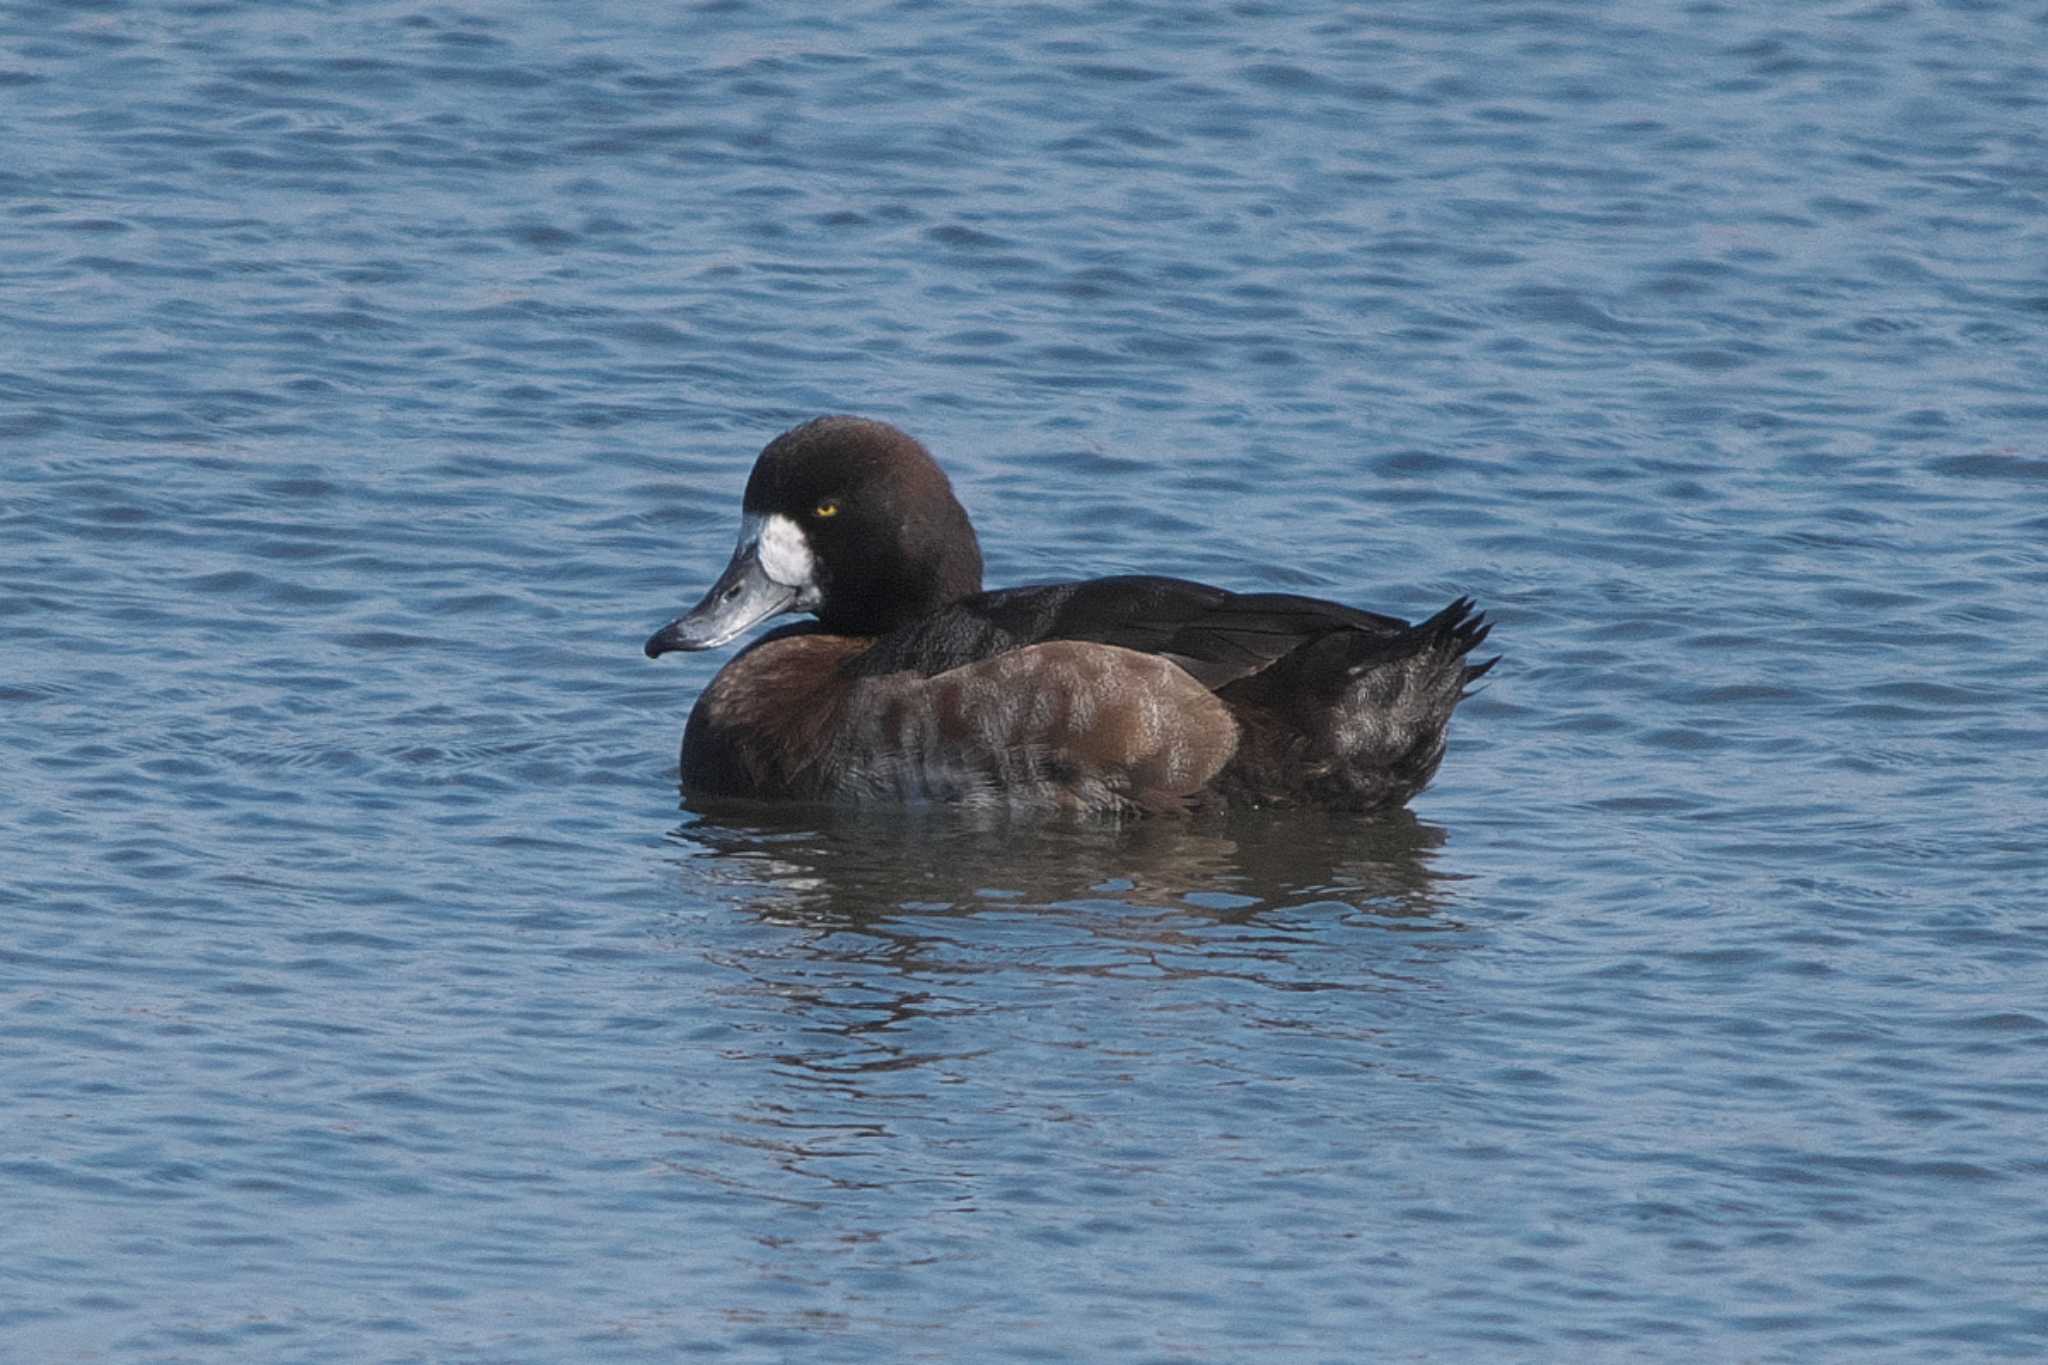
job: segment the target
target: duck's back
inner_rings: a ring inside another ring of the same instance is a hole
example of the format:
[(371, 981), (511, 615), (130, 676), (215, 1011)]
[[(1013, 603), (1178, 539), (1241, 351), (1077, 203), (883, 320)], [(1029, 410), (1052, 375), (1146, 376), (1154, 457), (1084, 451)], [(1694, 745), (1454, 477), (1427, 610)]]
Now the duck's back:
[(1240, 731), (1238, 744), (1200, 796), (1245, 804), (1308, 803), (1365, 810), (1403, 804), (1432, 778), (1444, 754), (1449, 719), (1467, 685), (1492, 665), (1461, 662), (1488, 630), (1470, 601), (1462, 599), (1419, 625), (1318, 598), (1276, 593), (1239, 593), (1169, 577), (1129, 576), (1001, 590), (968, 597), (886, 636), (846, 667), (869, 677), (902, 672), (934, 677), (1056, 640), (1143, 654), (1168, 662), (1223, 703)]
[(1260, 671), (1305, 644), (1339, 631), (1377, 638), (1396, 638), (1410, 629), (1406, 622), (1324, 600), (1289, 594), (1237, 593), (1187, 580), (1158, 576), (1124, 576), (996, 590), (964, 598), (886, 635), (848, 667), (870, 677), (903, 670), (930, 676), (1029, 645), (1059, 640), (1110, 645), (1167, 658), (1212, 690)]

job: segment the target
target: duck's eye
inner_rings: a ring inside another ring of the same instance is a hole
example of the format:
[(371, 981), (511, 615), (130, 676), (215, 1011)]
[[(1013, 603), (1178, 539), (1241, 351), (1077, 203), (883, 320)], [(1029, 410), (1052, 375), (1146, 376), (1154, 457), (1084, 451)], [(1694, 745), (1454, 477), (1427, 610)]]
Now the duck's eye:
[(813, 510), (815, 516), (821, 519), (835, 517), (840, 511), (840, 504), (838, 500), (828, 498), (818, 503)]

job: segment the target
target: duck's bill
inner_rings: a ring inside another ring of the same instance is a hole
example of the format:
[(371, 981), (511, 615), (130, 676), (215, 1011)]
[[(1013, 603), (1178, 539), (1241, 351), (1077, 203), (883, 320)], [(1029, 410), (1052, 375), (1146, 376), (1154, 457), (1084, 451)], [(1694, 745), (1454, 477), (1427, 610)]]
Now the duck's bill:
[(762, 564), (757, 540), (745, 538), (722, 574), (693, 609), (660, 629), (644, 645), (649, 659), (671, 651), (694, 651), (722, 646), (766, 619), (798, 608), (800, 588), (780, 583), (769, 577)]

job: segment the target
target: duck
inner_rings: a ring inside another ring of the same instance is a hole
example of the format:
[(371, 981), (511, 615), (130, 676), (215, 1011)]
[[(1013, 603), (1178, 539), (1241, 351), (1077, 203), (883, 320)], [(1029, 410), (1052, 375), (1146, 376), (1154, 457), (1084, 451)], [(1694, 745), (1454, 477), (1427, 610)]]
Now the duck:
[(1313, 806), (1365, 814), (1405, 806), (1438, 772), (1454, 708), (1499, 660), (1467, 661), (1492, 628), (1468, 596), (1416, 623), (1301, 594), (1235, 591), (1170, 576), (1130, 575), (983, 590), (980, 541), (946, 474), (925, 446), (894, 424), (837, 414), (808, 421), (773, 438), (759, 454), (744, 489), (737, 548), (699, 603), (647, 639), (646, 656), (720, 648), (783, 613), (811, 617), (764, 633), (729, 659), (698, 696), (685, 724), (678, 762), (686, 801), (802, 802), (841, 805), (936, 804), (1139, 815), (1239, 806)]

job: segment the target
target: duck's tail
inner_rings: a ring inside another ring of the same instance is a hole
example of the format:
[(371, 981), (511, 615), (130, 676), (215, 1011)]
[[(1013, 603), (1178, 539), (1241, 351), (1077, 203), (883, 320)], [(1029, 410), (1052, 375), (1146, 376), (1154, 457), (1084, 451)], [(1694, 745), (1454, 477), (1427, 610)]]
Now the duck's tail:
[(1471, 599), (1462, 597), (1420, 624), (1406, 625), (1393, 618), (1372, 617), (1330, 629), (1257, 674), (1229, 684), (1221, 692), (1243, 730), (1238, 752), (1220, 779), (1219, 788), (1245, 802), (1301, 802), (1368, 812), (1403, 805), (1430, 781), (1443, 758), (1449, 719), (1469, 687), (1499, 661), (1464, 662), (1491, 629)]
[(1346, 794), (1346, 801), (1370, 808), (1403, 804), (1430, 782), (1444, 756), (1450, 717), (1473, 683), (1499, 663), (1499, 655), (1473, 664), (1464, 661), (1487, 637), (1492, 627), (1470, 597), (1461, 597), (1428, 619), (1392, 636), (1352, 640), (1334, 702), (1322, 716), (1320, 743), (1329, 766), (1325, 780)]
[[(1415, 627), (1416, 632), (1446, 651), (1451, 659), (1462, 659), (1487, 638), (1492, 626), (1471, 597), (1461, 597), (1432, 617)], [(1497, 655), (1479, 662), (1462, 665), (1458, 700), (1471, 696), (1470, 685), (1488, 673), (1504, 656)]]

